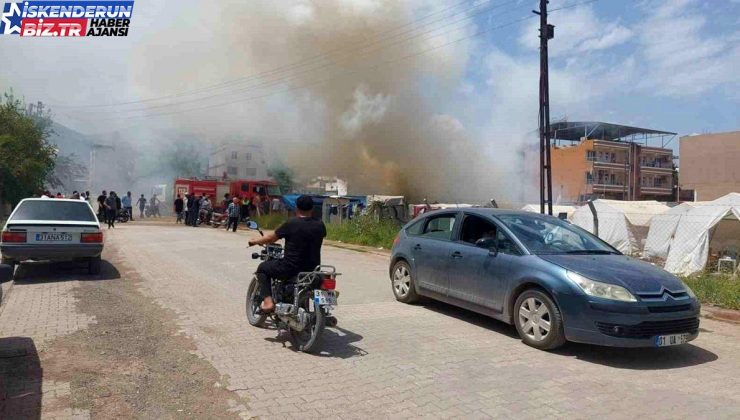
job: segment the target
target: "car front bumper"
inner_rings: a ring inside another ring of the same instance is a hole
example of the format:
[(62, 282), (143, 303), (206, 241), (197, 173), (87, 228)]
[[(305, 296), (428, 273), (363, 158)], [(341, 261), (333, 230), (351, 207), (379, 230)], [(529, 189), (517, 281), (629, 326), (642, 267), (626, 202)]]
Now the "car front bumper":
[(656, 347), (656, 336), (689, 333), (687, 341), (692, 341), (698, 336), (700, 305), (695, 298), (678, 301), (654, 303), (637, 302), (633, 303), (612, 302), (575, 295), (561, 295), (559, 301), (564, 323), (564, 330), (567, 340), (575, 342), (618, 347)]
[(10, 244), (4, 243), (0, 245), (0, 252), (3, 258), (11, 259), (17, 262), (28, 260), (37, 260), (60, 261), (72, 260), (84, 258), (93, 258), (101, 255), (103, 248), (103, 243), (93, 244), (66, 244), (62, 245), (42, 244)]

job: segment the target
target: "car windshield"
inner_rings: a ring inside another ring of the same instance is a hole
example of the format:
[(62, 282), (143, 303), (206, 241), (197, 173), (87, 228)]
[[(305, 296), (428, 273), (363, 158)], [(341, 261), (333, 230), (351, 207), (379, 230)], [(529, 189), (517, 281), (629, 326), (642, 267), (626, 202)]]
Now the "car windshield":
[(503, 215), (497, 216), (532, 253), (537, 254), (619, 254), (616, 250), (597, 237), (578, 227), (554, 217), (534, 214), (530, 215)]
[(268, 195), (273, 196), (278, 196), (282, 195), (280, 188), (276, 185), (272, 185), (268, 186)]
[(96, 222), (97, 220), (90, 207), (86, 202), (81, 201), (77, 202), (67, 201), (60, 201), (52, 199), (42, 200), (24, 201), (20, 203), (10, 220), (12, 221), (23, 220), (42, 220), (65, 221)]

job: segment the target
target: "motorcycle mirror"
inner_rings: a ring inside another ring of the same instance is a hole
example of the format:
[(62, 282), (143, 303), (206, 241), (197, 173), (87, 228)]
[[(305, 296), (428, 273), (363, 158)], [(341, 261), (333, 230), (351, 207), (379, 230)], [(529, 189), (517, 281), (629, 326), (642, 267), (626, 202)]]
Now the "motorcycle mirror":
[(254, 221), (248, 221), (247, 223), (247, 227), (252, 230), (259, 230), (258, 224)]

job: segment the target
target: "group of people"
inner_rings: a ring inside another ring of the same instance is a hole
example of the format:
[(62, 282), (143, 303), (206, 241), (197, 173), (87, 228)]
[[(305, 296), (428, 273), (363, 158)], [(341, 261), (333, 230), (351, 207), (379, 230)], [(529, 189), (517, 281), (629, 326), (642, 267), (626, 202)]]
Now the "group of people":
[[(122, 213), (125, 212), (129, 220), (134, 221), (133, 202), (132, 194), (129, 190), (125, 196), (119, 197), (115, 191), (106, 192), (104, 189), (101, 194), (97, 197), (98, 211), (97, 216), (99, 221), (106, 221), (108, 229), (115, 228), (115, 222)], [(152, 216), (159, 216), (159, 201), (154, 194), (149, 201)], [(140, 217), (144, 219), (144, 213), (147, 201), (143, 193), (136, 202), (140, 211)]]
[(177, 217), (176, 223), (183, 223), (189, 226), (197, 227), (200, 221), (210, 222), (213, 216), (215, 207), (219, 207), (225, 213), (223, 217), (229, 217), (225, 227), (235, 232), (240, 221), (249, 220), (251, 216), (258, 216), (272, 212), (283, 212), (282, 202), (277, 198), (272, 200), (256, 195), (251, 200), (245, 197), (232, 196), (227, 192), (219, 206), (205, 193), (200, 194), (188, 193), (183, 196), (178, 193), (174, 203), (174, 211)]
[(212, 216), (213, 206), (209, 198), (205, 193), (200, 196), (187, 193), (183, 198), (181, 194), (178, 194), (174, 202), (174, 211), (177, 218), (176, 223), (184, 223), (189, 226), (197, 227), (199, 219), (208, 219)]
[(71, 199), (75, 199), (84, 201), (88, 201), (90, 198), (90, 191), (83, 192), (73, 191), (70, 197), (66, 197), (62, 192), (57, 192), (56, 195), (52, 194), (50, 191), (46, 190), (39, 196), (42, 198), (53, 198), (64, 199), (66, 198)]

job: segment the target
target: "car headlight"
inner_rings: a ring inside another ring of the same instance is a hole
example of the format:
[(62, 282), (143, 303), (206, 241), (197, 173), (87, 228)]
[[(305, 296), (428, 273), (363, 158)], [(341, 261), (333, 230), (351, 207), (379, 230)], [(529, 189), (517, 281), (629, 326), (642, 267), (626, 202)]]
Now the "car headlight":
[(637, 300), (628, 290), (623, 287), (616, 285), (599, 282), (589, 279), (575, 272), (567, 271), (567, 277), (584, 291), (587, 295), (607, 299), (628, 302), (636, 302)]

